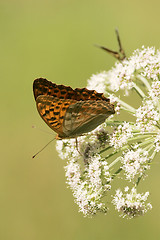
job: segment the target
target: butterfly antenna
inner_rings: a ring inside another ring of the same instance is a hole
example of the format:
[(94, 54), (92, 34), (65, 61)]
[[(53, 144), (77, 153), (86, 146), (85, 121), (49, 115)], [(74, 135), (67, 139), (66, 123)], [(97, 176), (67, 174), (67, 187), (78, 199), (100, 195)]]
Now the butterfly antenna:
[(35, 126), (36, 125), (32, 125), (32, 128), (36, 129), (34, 128), (36, 128), (42, 132), (49, 134), (53, 136), (53, 134), (51, 132), (47, 131)]
[(119, 60), (124, 60), (126, 57), (126, 55), (121, 43), (119, 33), (118, 28), (115, 29), (117, 39), (119, 46), (119, 52), (121, 55), (121, 56)]
[(40, 150), (34, 155), (31, 157), (34, 158), (41, 152), (54, 140), (55, 140), (55, 138), (50, 141)]
[(122, 45), (120, 39), (119, 33), (117, 27), (115, 30), (118, 43), (119, 47), (119, 51), (114, 51), (103, 46), (95, 45), (96, 46), (102, 49), (103, 50), (107, 51), (107, 52), (120, 61), (124, 60), (126, 57), (124, 50), (122, 47)]

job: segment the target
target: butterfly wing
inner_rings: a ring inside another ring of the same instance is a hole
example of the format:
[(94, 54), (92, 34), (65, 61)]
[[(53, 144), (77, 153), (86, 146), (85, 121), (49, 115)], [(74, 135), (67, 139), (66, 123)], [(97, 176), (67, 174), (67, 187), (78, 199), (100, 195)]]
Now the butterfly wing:
[(63, 132), (64, 132), (66, 136), (75, 137), (91, 131), (104, 122), (110, 115), (115, 113), (113, 105), (107, 102), (102, 100), (96, 101), (89, 100), (87, 101), (79, 101), (75, 103), (70, 105), (66, 111), (66, 113), (64, 117), (63, 128)]
[(47, 124), (51, 129), (58, 133), (58, 138), (70, 138), (79, 136), (83, 134), (91, 131), (99, 125), (104, 122), (107, 117), (115, 113), (114, 108), (109, 99), (105, 97), (102, 93), (98, 93), (94, 90), (89, 90), (85, 88), (77, 88), (74, 90), (70, 87), (62, 85), (57, 85), (43, 78), (39, 78), (34, 80), (33, 87), (34, 96), (37, 104), (37, 108), (39, 113), (42, 118)]
[(104, 100), (108, 102), (110, 102), (111, 101), (102, 94), (103, 93), (98, 93), (94, 90), (89, 90), (86, 88), (80, 88), (72, 89), (71, 87), (62, 85), (58, 85), (47, 80), (48, 79), (41, 78), (37, 78), (39, 79), (35, 79), (33, 85), (33, 91), (35, 99), (36, 100), (38, 96), (42, 95), (46, 95), (56, 97), (60, 99), (73, 99), (78, 101), (83, 100)]
[(55, 98), (51, 96), (46, 96), (40, 95), (42, 96), (38, 96), (36, 100), (37, 108), (37, 109), (39, 113), (42, 118), (51, 129), (58, 133), (59, 137), (61, 138), (65, 138), (65, 134), (63, 132), (63, 127), (64, 117), (66, 113), (66, 111), (70, 105), (75, 103), (77, 101), (73, 100), (67, 100)]
[[(68, 97), (68, 95), (74, 95), (74, 92), (72, 88), (68, 86), (60, 85), (58, 85), (47, 80), (48, 79), (41, 78), (37, 78), (39, 79), (35, 79), (33, 83), (33, 91), (35, 99), (36, 100), (38, 96), (42, 95), (46, 95), (56, 97), (62, 99), (67, 99)], [(71, 100), (71, 97), (70, 98)]]

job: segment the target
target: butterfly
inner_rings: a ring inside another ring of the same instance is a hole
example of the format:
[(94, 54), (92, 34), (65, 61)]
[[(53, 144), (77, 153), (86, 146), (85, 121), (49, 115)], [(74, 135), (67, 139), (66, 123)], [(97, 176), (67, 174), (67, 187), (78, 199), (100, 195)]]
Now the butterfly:
[(102, 94), (104, 93), (99, 93), (94, 90), (89, 90), (86, 88), (80, 88), (72, 89), (70, 86), (58, 85), (46, 79), (42, 78), (34, 79), (33, 86), (33, 90), (34, 96), (36, 103), (37, 109), (40, 115), (49, 127), (57, 133), (56, 139), (75, 138), (93, 130), (98, 126), (104, 122), (109, 116), (115, 113), (114, 105), (109, 102), (111, 101)]

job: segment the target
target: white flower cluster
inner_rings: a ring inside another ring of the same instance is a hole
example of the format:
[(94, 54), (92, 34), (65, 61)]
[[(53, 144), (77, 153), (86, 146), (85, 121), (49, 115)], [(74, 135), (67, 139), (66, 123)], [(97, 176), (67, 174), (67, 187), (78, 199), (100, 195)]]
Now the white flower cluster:
[[(156, 51), (154, 47), (150, 47), (145, 48), (143, 45), (142, 50), (138, 49), (134, 51), (132, 56), (128, 59), (124, 59), (122, 63), (120, 62), (115, 64), (115, 66), (111, 70), (106, 73), (102, 74), (100, 79), (99, 78), (99, 74), (96, 76), (95, 74), (88, 82), (88, 88), (91, 89), (99, 90), (99, 86), (98, 82), (100, 81), (101, 87), (104, 91), (104, 87), (108, 86), (111, 91), (116, 92), (120, 90), (121, 89), (125, 90), (126, 94), (128, 94), (128, 90), (132, 89), (134, 85), (133, 82), (136, 80), (137, 76), (142, 78), (143, 77), (154, 80), (155, 81), (159, 81), (160, 71), (160, 52)], [(103, 82), (104, 86), (102, 86)]]
[(111, 179), (110, 174), (108, 170), (108, 163), (98, 156), (95, 155), (92, 159), (91, 163), (89, 165), (85, 166), (85, 168), (82, 173), (82, 171), (79, 164), (72, 159), (70, 159), (67, 166), (65, 167), (66, 173), (67, 182), (71, 189), (72, 189), (74, 197), (75, 197), (75, 201), (79, 206), (79, 210), (81, 213), (82, 211), (85, 216), (91, 216), (97, 213), (99, 211), (104, 212), (108, 211), (105, 205), (102, 201), (102, 198), (106, 192), (107, 191), (111, 189), (110, 183)]
[(101, 93), (102, 91), (102, 93), (105, 92), (105, 85), (107, 81), (108, 75), (108, 73), (104, 71), (104, 72), (96, 74), (96, 76), (94, 73), (88, 81), (88, 83), (87, 88), (91, 90), (91, 89), (96, 90), (96, 91)]
[(154, 101), (150, 100), (146, 100), (142, 103), (144, 104), (138, 108), (135, 115), (136, 117), (136, 124), (138, 128), (141, 128), (141, 131), (144, 132), (145, 130), (148, 131), (154, 131), (156, 125), (160, 118), (160, 114), (158, 109), (156, 107)]
[(160, 150), (160, 133), (158, 135), (157, 133), (157, 137), (156, 135), (154, 142), (155, 146), (155, 152), (159, 152)]
[[(67, 160), (66, 173), (67, 182), (72, 191), (79, 209), (85, 216), (89, 216), (95, 214), (100, 211), (105, 213), (108, 208), (104, 196), (108, 195), (115, 178), (117, 175), (122, 174), (120, 179), (128, 181), (135, 186), (136, 181), (136, 188), (145, 174), (150, 167), (150, 163), (154, 160), (155, 155), (160, 151), (160, 52), (156, 51), (154, 47), (148, 48), (141, 47), (142, 49), (134, 51), (133, 56), (118, 63), (108, 72), (103, 72), (93, 76), (89, 79), (87, 88), (96, 90), (98, 92), (103, 92), (106, 96), (110, 98), (110, 102), (114, 104), (116, 113), (121, 115), (116, 115), (107, 119), (105, 123), (101, 125), (93, 131), (77, 138), (77, 144), (75, 139), (57, 140), (57, 150), (61, 158)], [(146, 203), (149, 193), (141, 194), (137, 194), (137, 190), (134, 186), (129, 194), (127, 187), (124, 194), (118, 189), (112, 202), (118, 211), (120, 211), (124, 217), (127, 216), (130, 218), (144, 214), (149, 209), (151, 209), (151, 205)], [(136, 105), (133, 101), (123, 102), (130, 96), (124, 96), (129, 94), (132, 89), (137, 93)], [(128, 103), (133, 102), (134, 107)], [(138, 103), (139, 100), (139, 106), (135, 108)], [(125, 116), (122, 115), (125, 111)]]
[(146, 151), (140, 148), (139, 148), (135, 150), (129, 150), (126, 152), (124, 152), (122, 158), (121, 156), (122, 168), (125, 171), (126, 179), (130, 181), (134, 179), (135, 175), (136, 176), (140, 177), (146, 172), (144, 171), (150, 168), (149, 161), (150, 160), (148, 156), (148, 151)]
[(146, 194), (141, 194), (137, 193), (137, 191), (135, 187), (133, 187), (129, 194), (129, 187), (126, 187), (125, 189), (125, 193), (124, 193), (119, 189), (117, 190), (112, 202), (115, 206), (115, 209), (117, 209), (119, 213), (120, 212), (122, 217), (132, 218), (138, 216), (144, 215), (148, 210), (152, 209), (152, 205), (150, 203), (146, 203), (147, 199), (149, 195), (149, 192), (144, 193)]
[(120, 90), (121, 89), (125, 90), (126, 94), (128, 94), (128, 90), (132, 89), (133, 85), (132, 80), (135, 69), (135, 67), (129, 64), (128, 60), (124, 60), (123, 63), (116, 63), (115, 67), (108, 71), (108, 75), (109, 87), (111, 91), (116, 92)]
[(65, 139), (63, 140), (57, 140), (56, 149), (58, 152), (61, 159), (73, 158), (77, 158), (78, 154), (77, 156), (78, 153), (76, 147), (76, 143), (75, 139), (70, 139), (69, 141)]
[(149, 95), (153, 100), (154, 101), (158, 102), (157, 101), (160, 95), (160, 80), (155, 80), (157, 81), (153, 81), (151, 87), (151, 89), (149, 91)]
[(131, 57), (132, 63), (136, 65), (135, 66), (136, 70), (140, 70), (140, 71), (142, 75), (143, 76), (148, 79), (154, 80), (158, 80), (160, 73), (160, 53), (158, 50), (156, 53), (155, 47), (148, 47), (146, 48), (143, 46), (141, 51), (138, 50), (138, 49), (133, 53), (133, 57)]
[(133, 126), (126, 122), (122, 123), (124, 124), (118, 126), (116, 130), (117, 131), (114, 131), (110, 140), (110, 145), (114, 147), (115, 149), (120, 148), (125, 144), (126, 144), (128, 139), (133, 137), (133, 132), (132, 134), (133, 128)]
[(120, 109), (121, 105), (118, 101), (118, 98), (113, 94), (108, 94), (109, 98), (111, 103), (114, 104), (116, 114), (119, 115), (120, 113)]

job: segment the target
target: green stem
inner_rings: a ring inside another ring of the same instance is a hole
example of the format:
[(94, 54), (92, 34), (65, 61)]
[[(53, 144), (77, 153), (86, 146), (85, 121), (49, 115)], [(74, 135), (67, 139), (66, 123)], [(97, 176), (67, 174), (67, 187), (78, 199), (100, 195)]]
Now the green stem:
[[(142, 136), (132, 137), (132, 138), (128, 139), (128, 142), (131, 142), (131, 141), (141, 140), (142, 139), (142, 140), (149, 136), (147, 135), (144, 136), (143, 134)], [(152, 137), (152, 134), (151, 137)], [(150, 136), (150, 135), (149, 135)]]
[(155, 126), (159, 129), (160, 129), (160, 126), (158, 122)]
[[(116, 121), (114, 120), (112, 121), (106, 121), (106, 125), (109, 126), (118, 126), (124, 124), (124, 122), (126, 123), (126, 121)], [(129, 122), (129, 124), (135, 124), (130, 122)]]
[[(144, 147), (145, 151), (148, 147), (149, 148), (148, 151), (151, 151), (152, 150), (154, 146), (151, 144), (145, 148)], [(150, 157), (150, 158), (152, 161), (157, 153), (155, 150)], [(136, 185), (137, 187), (138, 185), (139, 184), (142, 177), (141, 175), (137, 180)]]
[(120, 152), (122, 151), (120, 150), (116, 150), (118, 151), (115, 151), (109, 154), (104, 158), (107, 159), (115, 155)]
[(133, 114), (135, 114), (136, 110), (136, 109), (132, 107), (128, 104), (121, 100), (122, 99), (116, 98), (118, 99), (117, 102), (118, 102), (123, 106), (120, 108), (125, 107), (123, 109), (128, 111), (129, 112)]
[(158, 152), (154, 151), (151, 156), (150, 158), (153, 160), (155, 156), (157, 153)]
[(140, 135), (145, 136), (150, 135), (148, 136), (153, 136), (157, 135), (157, 132), (143, 132), (145, 133), (137, 132), (139, 133), (136, 132), (132, 135)]
[(148, 90), (151, 90), (151, 87), (149, 83), (146, 78), (139, 74), (137, 74), (137, 79), (141, 80)]
[(133, 82), (133, 87), (141, 98), (144, 98), (145, 96), (144, 92)]
[(140, 142), (139, 147), (142, 147), (147, 144), (152, 143), (153, 145), (153, 138), (149, 138), (145, 140), (146, 141), (141, 143)]
[(111, 146), (109, 146), (99, 152), (99, 154), (100, 154), (114, 147)]
[(141, 175), (140, 177), (138, 177), (136, 184), (137, 187), (142, 177)]
[(108, 167), (109, 169), (113, 166), (118, 162), (120, 161), (121, 157), (120, 155), (119, 157), (117, 157), (111, 164), (110, 163)]
[(154, 148), (153, 141), (152, 143), (145, 147), (144, 150), (148, 151), (149, 152)]
[(122, 106), (121, 105), (120, 109), (126, 111), (127, 111), (127, 113), (131, 114), (132, 116), (136, 113), (133, 113), (133, 111), (131, 111), (128, 109)]
[(114, 174), (113, 173), (111, 178), (114, 179), (116, 176), (117, 175), (122, 171), (122, 168), (119, 168)]
[[(105, 159), (107, 159), (118, 153), (119, 153), (125, 150), (126, 148), (127, 150), (128, 144), (127, 144), (121, 148), (114, 151), (106, 156)], [(101, 151), (103, 151), (103, 152), (108, 150), (108, 148)], [(111, 148), (113, 148), (112, 146)], [(101, 153), (101, 152), (100, 151), (100, 153)]]
[[(118, 153), (119, 153), (127, 149), (128, 147), (128, 143), (121, 148), (114, 151), (106, 156), (105, 159), (107, 159), (117, 154)], [(147, 134), (146, 136), (142, 136), (129, 139), (128, 138), (128, 142), (134, 141), (137, 140), (142, 140), (147, 137), (148, 137)], [(144, 141), (146, 142), (140, 143), (139, 144), (140, 147), (147, 144), (151, 142), (153, 142), (153, 138), (151, 137), (149, 138), (148, 138)], [(111, 146), (109, 146), (99, 152), (99, 154), (100, 154), (114, 147)]]

